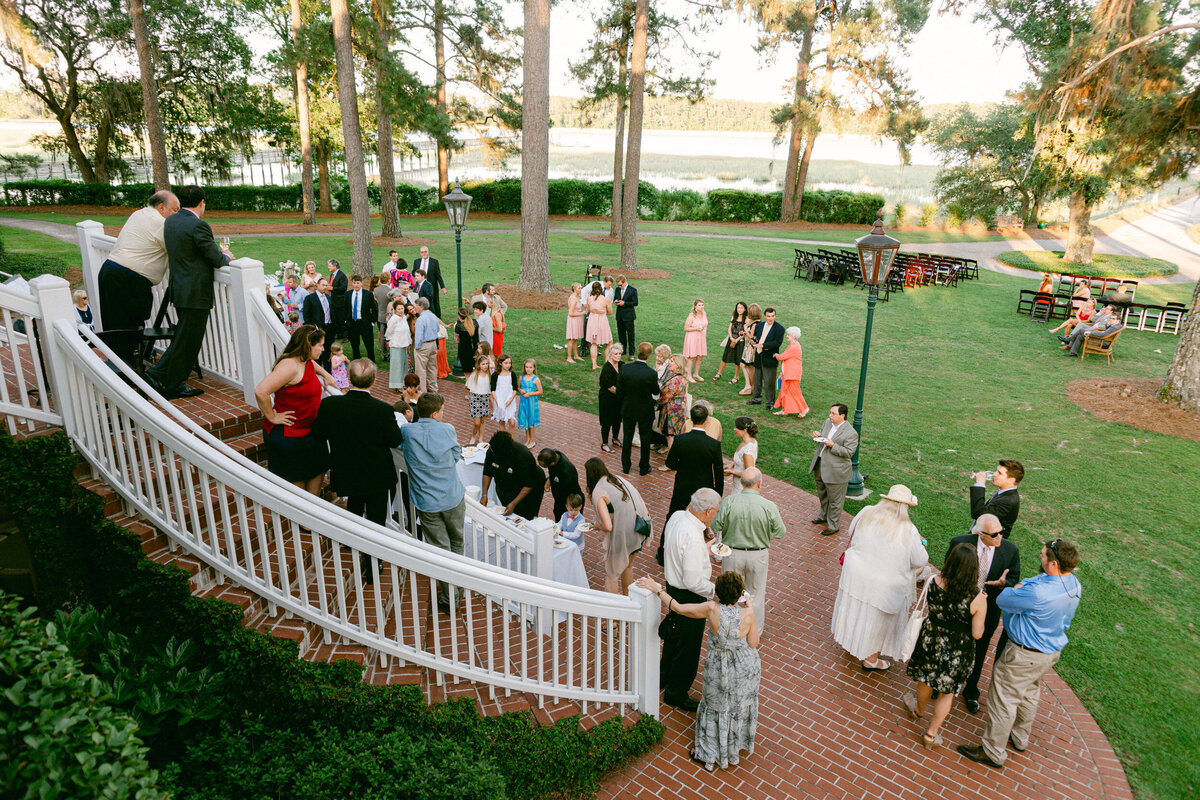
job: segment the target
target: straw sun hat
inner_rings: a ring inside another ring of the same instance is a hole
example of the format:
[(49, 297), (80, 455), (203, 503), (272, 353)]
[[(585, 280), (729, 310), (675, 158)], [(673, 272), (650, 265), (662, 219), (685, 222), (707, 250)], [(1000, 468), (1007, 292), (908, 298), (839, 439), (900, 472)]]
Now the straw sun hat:
[(918, 506), (918, 501), (909, 488), (901, 484), (896, 484), (891, 487), (888, 493), (882, 496), (885, 499), (911, 506)]

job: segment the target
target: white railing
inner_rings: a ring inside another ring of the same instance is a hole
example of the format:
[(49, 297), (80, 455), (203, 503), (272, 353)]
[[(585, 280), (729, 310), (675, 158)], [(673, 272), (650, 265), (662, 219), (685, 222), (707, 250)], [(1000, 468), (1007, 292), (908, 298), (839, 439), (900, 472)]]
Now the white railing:
[[(587, 704), (630, 706), (654, 715), (658, 708), (658, 599), (636, 587), (628, 597), (578, 588), (459, 557), (369, 522), (316, 499), (249, 462), (165, 402), (161, 408), (144, 399), (126, 381), (152, 397), (154, 392), (126, 368), (123, 381), (93, 349), (113, 363), (117, 360), (97, 336), (74, 325), (67, 283), (45, 275), (31, 283), (50, 375), (68, 435), (96, 472), (157, 529), (224, 580), (231, 580), (265, 600), (272, 615), (280, 610), (318, 626), (328, 645), (334, 638), (364, 646), (384, 665), (391, 658), (430, 669), (437, 681), (468, 679), (498, 689)], [(548, 535), (521, 531), (469, 499), (468, 522), (519, 556), (510, 568), (549, 575)], [(440, 611), (437, 600), (439, 582), (462, 600)], [(358, 568), (362, 559), (371, 581)]]
[[(62, 425), (62, 417), (51, 405), (51, 390), (43, 363), (39, 339), (41, 331), (38, 321), (38, 304), (30, 291), (0, 284), (0, 415), (3, 415), (8, 432), (12, 435), (22, 428), (30, 433), (40, 425)], [(68, 303), (68, 313), (73, 314)]]

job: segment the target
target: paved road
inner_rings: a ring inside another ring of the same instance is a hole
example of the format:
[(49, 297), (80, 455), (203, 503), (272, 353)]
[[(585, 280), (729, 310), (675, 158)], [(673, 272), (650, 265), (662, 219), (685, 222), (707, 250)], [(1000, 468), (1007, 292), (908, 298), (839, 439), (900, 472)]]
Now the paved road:
[[(1096, 252), (1160, 258), (1176, 263), (1180, 269), (1176, 275), (1160, 278), (1141, 279), (1145, 283), (1185, 283), (1200, 279), (1200, 247), (1187, 236), (1186, 229), (1200, 219), (1200, 194), (1122, 226), (1109, 235), (1096, 237)], [(1011, 250), (1048, 250), (1062, 247), (1061, 240), (1037, 240), (1022, 236), (987, 242), (931, 243), (903, 245), (902, 250), (928, 252), (976, 259), (982, 268), (1013, 275), (1032, 276), (1037, 273), (1007, 266), (995, 259), (998, 254)], [(675, 231), (641, 230), (638, 236), (676, 238), (721, 239), (832, 247), (847, 246), (842, 243), (779, 237)], [(74, 226), (55, 222), (15, 218), (0, 218), (0, 224), (42, 233), (72, 244), (78, 241)], [(345, 232), (326, 232), (242, 234), (245, 238), (346, 236)], [(476, 231), (473, 235), (520, 235), (520, 228), (501, 228)], [(557, 227), (552, 232), (597, 235), (597, 230)], [(409, 236), (444, 235), (445, 229), (426, 231), (408, 231)]]

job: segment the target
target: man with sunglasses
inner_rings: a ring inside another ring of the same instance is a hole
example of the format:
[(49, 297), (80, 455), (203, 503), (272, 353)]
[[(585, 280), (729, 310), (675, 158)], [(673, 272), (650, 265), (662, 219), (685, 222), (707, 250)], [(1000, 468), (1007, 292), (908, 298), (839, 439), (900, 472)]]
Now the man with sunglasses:
[(1040, 697), (1041, 679), (1056, 664), (1067, 641), (1066, 633), (1077, 610), (1082, 594), (1081, 584), (1073, 573), (1079, 561), (1079, 553), (1074, 544), (1064, 539), (1053, 539), (1042, 548), (1040, 556), (1042, 570), (1040, 574), (1000, 592), (996, 602), (1002, 611), (1008, 643), (998, 655), (993, 671), (985, 732), (979, 746), (959, 745), (957, 751), (967, 759), (1001, 770), (1007, 757), (1006, 744), (1019, 753), (1026, 750)]
[(971, 533), (955, 537), (951, 540), (950, 549), (963, 542), (976, 549), (979, 560), (978, 589), (988, 597), (983, 635), (975, 641), (975, 655), (974, 668), (961, 693), (964, 704), (970, 713), (975, 714), (980, 710), (978, 681), (992, 640), (1001, 618), (1001, 612), (996, 599), (1004, 588), (1014, 586), (1020, 578), (1020, 554), (1017, 545), (1005, 537), (1002, 524), (995, 514), (986, 513), (979, 516), (971, 528)]

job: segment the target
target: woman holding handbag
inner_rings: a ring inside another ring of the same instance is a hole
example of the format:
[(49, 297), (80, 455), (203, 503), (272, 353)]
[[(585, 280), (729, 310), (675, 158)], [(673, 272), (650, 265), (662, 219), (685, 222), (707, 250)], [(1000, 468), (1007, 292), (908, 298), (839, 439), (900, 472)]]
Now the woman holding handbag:
[(638, 491), (626, 480), (611, 473), (602, 459), (594, 457), (584, 463), (588, 494), (596, 513), (594, 529), (604, 536), (605, 592), (626, 594), (633, 581), (632, 558), (643, 546), (650, 533), (648, 509)]
[(907, 668), (907, 675), (917, 682), (916, 690), (905, 693), (902, 700), (911, 719), (921, 719), (934, 691), (940, 693), (933, 705), (933, 716), (921, 740), (925, 748), (932, 749), (941, 746), (940, 728), (950, 710), (954, 696), (962, 690), (972, 670), (975, 656), (975, 640), (983, 634), (987, 607), (986, 595), (980, 588), (978, 572), (979, 564), (975, 547), (960, 542), (951, 549), (941, 573), (930, 579), (926, 586), (929, 613), (924, 622)]
[(880, 655), (896, 657), (900, 654), (909, 609), (915, 598), (915, 572), (927, 564), (928, 556), (916, 527), (909, 519), (909, 508), (917, 505), (917, 500), (906, 486), (894, 485), (878, 504), (862, 509), (850, 525), (850, 545), (844, 554), (842, 571), (832, 617), (832, 634), (838, 644), (860, 661), (864, 672), (886, 670), (892, 665)]

